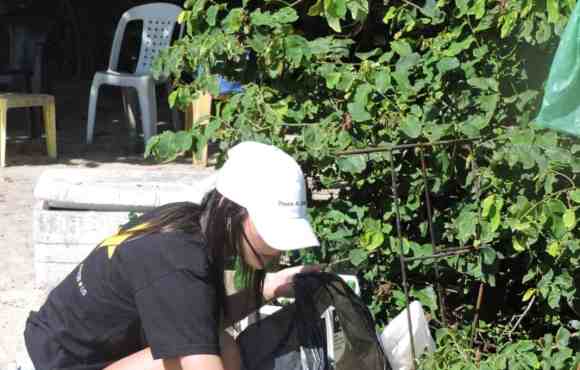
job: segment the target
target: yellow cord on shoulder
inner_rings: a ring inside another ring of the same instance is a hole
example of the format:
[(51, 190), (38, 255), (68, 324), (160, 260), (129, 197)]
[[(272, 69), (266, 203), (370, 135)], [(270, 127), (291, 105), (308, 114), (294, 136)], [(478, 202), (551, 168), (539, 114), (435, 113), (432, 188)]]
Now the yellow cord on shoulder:
[(143, 223), (135, 226), (131, 228), (123, 230), (119, 230), (116, 234), (109, 237), (102, 241), (97, 247), (107, 247), (108, 258), (111, 259), (117, 247), (118, 246), (125, 241), (133, 237), (135, 233), (142, 230), (146, 229), (151, 225), (148, 223)]

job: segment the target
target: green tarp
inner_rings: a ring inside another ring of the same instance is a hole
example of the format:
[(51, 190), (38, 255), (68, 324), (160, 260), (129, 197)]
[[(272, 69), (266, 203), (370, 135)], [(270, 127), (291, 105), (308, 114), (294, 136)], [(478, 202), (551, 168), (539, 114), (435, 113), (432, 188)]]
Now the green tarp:
[(563, 33), (550, 70), (548, 79), (546, 83), (541, 109), (535, 121), (537, 126), (544, 128), (548, 128), (571, 134), (580, 137), (580, 0), (574, 10)]

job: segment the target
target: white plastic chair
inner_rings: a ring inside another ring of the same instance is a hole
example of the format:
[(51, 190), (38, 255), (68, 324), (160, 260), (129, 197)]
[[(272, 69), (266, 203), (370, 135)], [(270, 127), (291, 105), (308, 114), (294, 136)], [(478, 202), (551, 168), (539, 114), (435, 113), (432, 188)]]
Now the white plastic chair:
[[(90, 92), (87, 131), (87, 143), (92, 143), (93, 138), (97, 103), (100, 85), (110, 85), (123, 87), (123, 102), (125, 110), (131, 125), (135, 128), (134, 117), (127, 94), (129, 88), (134, 88), (137, 92), (141, 115), (143, 134), (145, 142), (157, 133), (157, 118), (156, 85), (166, 83), (166, 87), (169, 87), (165, 80), (160, 81), (154, 79), (150, 72), (153, 61), (160, 51), (170, 45), (177, 18), (182, 10), (179, 6), (167, 3), (152, 3), (131, 8), (123, 14), (117, 26), (114, 38), (107, 71), (95, 72)], [(121, 46), (126, 27), (129, 22), (141, 20), (143, 24), (140, 52), (136, 69), (134, 73), (123, 73), (117, 71)], [(174, 125), (177, 125), (177, 112), (173, 111)]]

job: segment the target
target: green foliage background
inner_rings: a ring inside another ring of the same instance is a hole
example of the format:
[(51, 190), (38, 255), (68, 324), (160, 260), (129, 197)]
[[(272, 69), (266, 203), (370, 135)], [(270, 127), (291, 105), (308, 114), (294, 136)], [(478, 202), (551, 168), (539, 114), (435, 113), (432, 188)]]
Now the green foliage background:
[[(476, 253), (446, 258), (440, 261), (441, 284), (447, 288), (444, 311), (452, 329), (443, 329), (440, 305), (434, 290), (434, 262), (414, 262), (409, 265), (412, 297), (421, 300), (441, 329), (436, 333), (440, 350), (420, 364), (427, 369), (571, 369), (580, 361), (578, 337), (580, 311), (579, 272), (580, 247), (576, 215), (580, 204), (578, 140), (531, 127), (555, 46), (576, 1), (496, 0), (360, 0), (234, 1), (188, 0), (180, 19), (187, 27), (187, 34), (156, 61), (156, 74), (172, 76), (176, 85), (169, 102), (184, 107), (203, 90), (219, 95), (218, 74), (243, 84), (244, 90), (217, 104), (209, 124), (195, 127), (189, 132), (166, 132), (149, 142), (146, 154), (172, 159), (190, 149), (198, 150), (210, 140), (219, 142), (221, 162), (226, 149), (241, 140), (250, 139), (277, 144), (300, 161), (315, 193), (331, 190), (328, 199), (311, 201), (313, 222), (323, 243), (319, 252), (294, 257), (305, 262), (318, 261), (333, 263), (337, 269), (355, 271), (363, 283), (365, 300), (381, 325), (404, 307), (391, 182), (391, 159), (398, 177), (405, 256), (419, 256), (431, 253), (419, 152), (415, 149), (400, 150), (391, 158), (388, 152), (338, 156), (345, 150), (477, 137), (476, 144), (439, 145), (425, 151), (433, 206), (434, 231), (439, 248), (475, 246)], [(486, 283), (477, 351), (468, 343), (479, 281)]]

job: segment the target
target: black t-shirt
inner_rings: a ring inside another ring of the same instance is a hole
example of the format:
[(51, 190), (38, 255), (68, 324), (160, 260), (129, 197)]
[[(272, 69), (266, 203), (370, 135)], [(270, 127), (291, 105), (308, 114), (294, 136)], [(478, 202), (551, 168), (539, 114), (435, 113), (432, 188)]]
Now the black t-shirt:
[[(194, 235), (183, 232), (170, 232), (150, 234), (125, 241), (116, 247), (109, 259), (107, 247), (98, 247), (51, 292), (46, 302), (37, 313), (32, 312), (28, 323), (42, 333), (47, 341), (55, 341), (66, 355), (68, 364), (76, 362), (80, 368), (98, 368), (149, 346), (154, 358), (169, 358), (197, 354), (219, 354), (219, 341), (218, 336), (220, 311), (217, 305), (217, 289), (211, 275), (207, 247), (201, 233)], [(34, 362), (36, 350), (42, 349), (28, 348)], [(46, 353), (38, 358), (46, 358)]]

